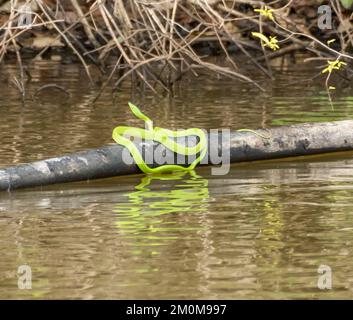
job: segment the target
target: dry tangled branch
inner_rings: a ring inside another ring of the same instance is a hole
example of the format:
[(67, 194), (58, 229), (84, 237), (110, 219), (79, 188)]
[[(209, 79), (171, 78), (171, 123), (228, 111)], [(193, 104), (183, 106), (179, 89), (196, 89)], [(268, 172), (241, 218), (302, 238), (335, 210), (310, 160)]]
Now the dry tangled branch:
[[(317, 57), (338, 57), (349, 60), (351, 56), (347, 53), (353, 46), (353, 28), (350, 22), (350, 12), (342, 7), (339, 0), (296, 0), (286, 1), (276, 0), (268, 2), (247, 0), (89, 0), (24, 0), (0, 0), (0, 63), (9, 56), (15, 54), (22, 70), (22, 51), (31, 50), (39, 57), (56, 48), (68, 48), (77, 56), (90, 76), (90, 63), (96, 64), (103, 72), (106, 65), (113, 63), (115, 66), (108, 79), (112, 79), (115, 72), (119, 74), (115, 87), (132, 74), (154, 91), (156, 83), (167, 90), (188, 71), (195, 72), (198, 67), (209, 69), (220, 75), (249, 82), (261, 89), (261, 86), (244, 74), (237, 62), (239, 55), (244, 55), (268, 76), (272, 77), (269, 59), (296, 50), (307, 50)], [(317, 23), (317, 7), (324, 4), (330, 5), (334, 13), (334, 26), (332, 30), (319, 30)], [(281, 45), (278, 51), (268, 52), (266, 45), (251, 36), (252, 32), (277, 36)], [(226, 63), (218, 64), (209, 62), (204, 56), (211, 52), (223, 53)], [(269, 19), (263, 14), (258, 14), (259, 10), (273, 10), (274, 19)], [(326, 41), (332, 38), (337, 40), (333, 46), (326, 45)], [(262, 53), (262, 59), (257, 53)]]

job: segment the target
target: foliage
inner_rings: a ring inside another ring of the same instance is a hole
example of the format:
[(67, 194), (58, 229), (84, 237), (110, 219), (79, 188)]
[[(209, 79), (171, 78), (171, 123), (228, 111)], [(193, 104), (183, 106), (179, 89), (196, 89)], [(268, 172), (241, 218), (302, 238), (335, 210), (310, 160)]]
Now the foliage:
[(347, 9), (351, 7), (353, 3), (353, 0), (341, 0), (342, 5), (346, 8), (347, 8)]

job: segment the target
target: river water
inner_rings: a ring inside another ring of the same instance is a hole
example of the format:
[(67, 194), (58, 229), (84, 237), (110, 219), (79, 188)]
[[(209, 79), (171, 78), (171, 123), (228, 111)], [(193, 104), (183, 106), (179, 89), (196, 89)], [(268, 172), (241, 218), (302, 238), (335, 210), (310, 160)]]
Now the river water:
[[(209, 167), (199, 168), (193, 173), (146, 177), (139, 175), (0, 193), (0, 298), (58, 298), (177, 299), (192, 298), (222, 299), (265, 298), (353, 298), (353, 161), (351, 152), (321, 157), (290, 159), (234, 165), (227, 176), (212, 176)], [(143, 125), (131, 115), (126, 103), (132, 98), (160, 126), (173, 129), (194, 127), (209, 128), (256, 128), (312, 121), (351, 119), (353, 114), (351, 89), (343, 86), (334, 93), (332, 107), (328, 101), (322, 77), (306, 81), (321, 71), (315, 67), (285, 61), (275, 69), (276, 80), (272, 81), (257, 73), (256, 78), (266, 89), (265, 95), (251, 85), (207, 75), (186, 78), (176, 86), (174, 96), (138, 92), (127, 82), (113, 97), (110, 89), (105, 91), (97, 102), (92, 103), (99, 87), (90, 85), (80, 65), (66, 65), (38, 61), (30, 65), (32, 80), (27, 86), (27, 97), (24, 104), (10, 81), (18, 75), (15, 64), (3, 65), (0, 77), (0, 167), (22, 163), (112, 143), (111, 132), (115, 125)], [(32, 289), (22, 290), (18, 288), (18, 268), (22, 265), (30, 266), (32, 273)], [(318, 287), (320, 266), (332, 271), (332, 290), (323, 290)], [(64, 87), (67, 93), (52, 87), (35, 92), (44, 84), (54, 84)]]

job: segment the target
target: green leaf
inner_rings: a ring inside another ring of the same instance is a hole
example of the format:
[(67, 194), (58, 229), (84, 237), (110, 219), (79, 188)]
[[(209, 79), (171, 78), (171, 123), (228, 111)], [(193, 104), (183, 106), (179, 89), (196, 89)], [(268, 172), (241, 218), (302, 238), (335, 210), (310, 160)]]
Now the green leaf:
[(341, 0), (342, 5), (347, 9), (351, 7), (353, 3), (353, 0)]

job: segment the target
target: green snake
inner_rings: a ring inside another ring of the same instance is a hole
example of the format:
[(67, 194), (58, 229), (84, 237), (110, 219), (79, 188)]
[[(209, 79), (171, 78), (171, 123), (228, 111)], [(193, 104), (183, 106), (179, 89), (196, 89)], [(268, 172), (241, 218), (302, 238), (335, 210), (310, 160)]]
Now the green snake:
[[(141, 171), (145, 173), (158, 173), (176, 171), (188, 171), (193, 170), (205, 156), (207, 149), (207, 141), (205, 133), (201, 129), (195, 128), (184, 130), (173, 131), (171, 130), (157, 127), (153, 127), (153, 123), (151, 119), (141, 112), (137, 106), (129, 102), (129, 106), (133, 114), (138, 118), (144, 121), (147, 129), (143, 129), (134, 127), (120, 126), (116, 127), (113, 131), (112, 136), (117, 143), (126, 147), (130, 152)], [(187, 156), (199, 154), (193, 162), (189, 166), (185, 167), (180, 165), (168, 164), (153, 168), (147, 165), (135, 144), (129, 139), (124, 136), (128, 135), (132, 137), (138, 137), (143, 139), (156, 141), (162, 144), (171, 151)], [(187, 136), (196, 136), (200, 139), (196, 146), (190, 147), (177, 143), (173, 138), (185, 137)]]
[[(124, 126), (119, 126), (113, 129), (112, 137), (115, 141), (117, 143), (127, 148), (141, 171), (147, 174), (168, 172), (175, 171), (192, 171), (199, 164), (206, 154), (207, 150), (207, 140), (205, 132), (198, 128), (192, 128), (185, 130), (181, 130), (175, 131), (158, 127), (153, 127), (153, 121), (147, 116), (141, 112), (139, 108), (130, 102), (128, 104), (133, 114), (138, 118), (144, 121), (146, 129)], [(168, 164), (153, 168), (147, 165), (135, 144), (128, 138), (125, 136), (133, 137), (137, 137), (142, 139), (156, 141), (175, 153), (178, 153), (187, 156), (198, 155), (194, 161), (188, 166), (184, 166), (173, 164)], [(199, 142), (193, 147), (188, 147), (175, 141), (175, 138), (184, 137), (188, 136), (196, 136), (199, 138)], [(265, 139), (269, 138), (249, 129), (239, 129), (238, 132), (251, 132)]]

